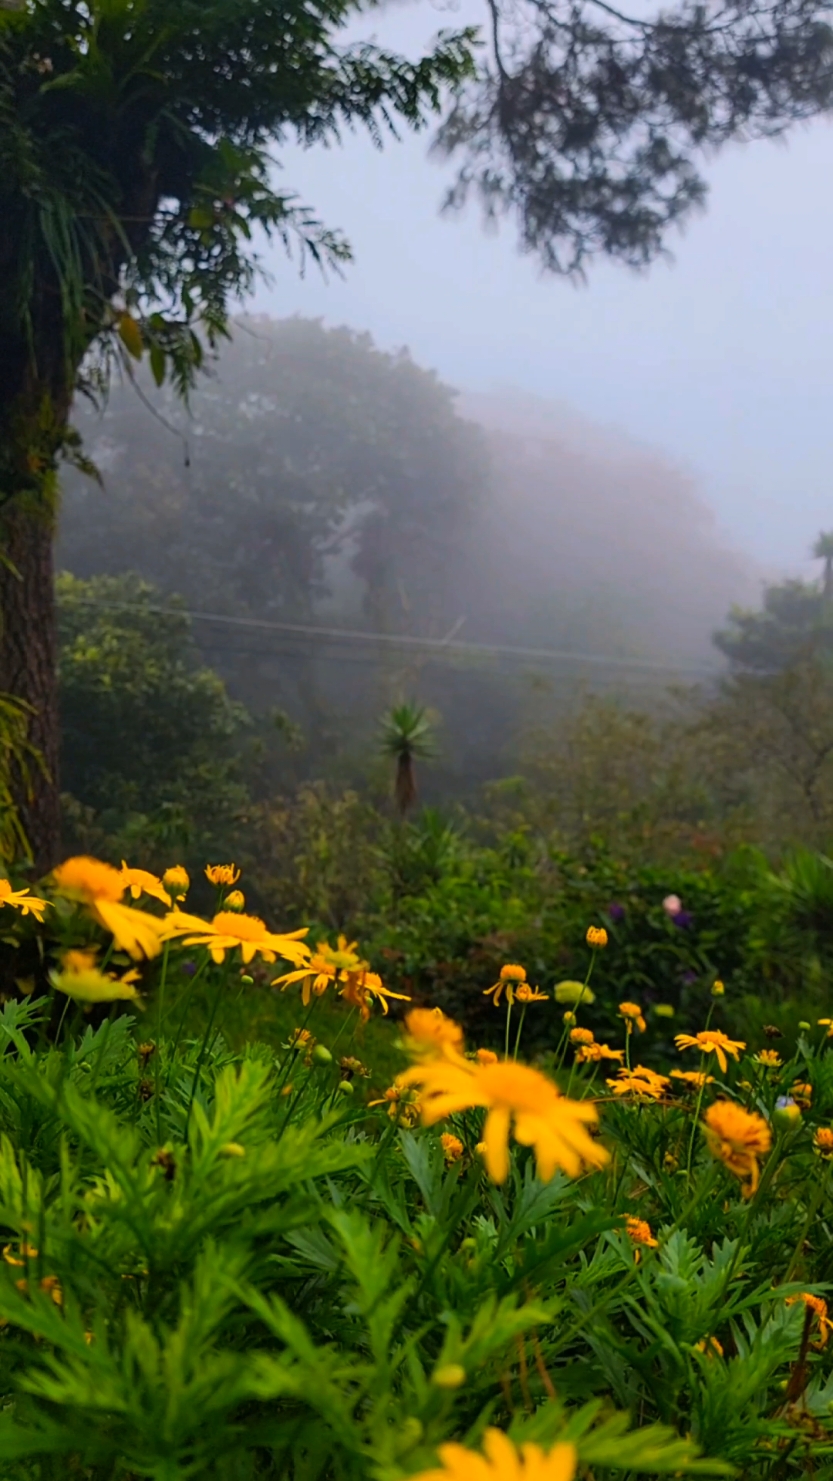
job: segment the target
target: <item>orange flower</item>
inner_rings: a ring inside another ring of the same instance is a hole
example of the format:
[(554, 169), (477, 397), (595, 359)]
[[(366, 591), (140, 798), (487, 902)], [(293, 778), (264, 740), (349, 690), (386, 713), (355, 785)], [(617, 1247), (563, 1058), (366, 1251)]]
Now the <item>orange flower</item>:
[(759, 1181), (758, 1157), (767, 1155), (771, 1147), (771, 1130), (766, 1121), (758, 1114), (747, 1111), (732, 1101), (718, 1100), (706, 1112), (704, 1129), (711, 1154), (724, 1162), (731, 1172), (744, 1183), (743, 1196), (750, 1196), (757, 1188)]
[(623, 1062), (624, 1056), (624, 1050), (613, 1050), (607, 1044), (592, 1043), (580, 1045), (576, 1053), (576, 1064), (587, 1062), (596, 1063), (607, 1060)]
[(637, 1217), (631, 1216), (626, 1216), (625, 1225), (628, 1238), (635, 1244), (653, 1248), (658, 1248), (658, 1241), (653, 1235), (649, 1223)]
[(782, 1066), (782, 1061), (780, 1056), (777, 1051), (769, 1049), (762, 1049), (754, 1056), (755, 1062), (770, 1068), (776, 1068)]
[(813, 1294), (804, 1292), (794, 1296), (786, 1298), (786, 1305), (792, 1305), (802, 1301), (808, 1312), (812, 1312), (817, 1320), (820, 1340), (819, 1345), (824, 1348), (827, 1344), (833, 1325), (828, 1316), (828, 1309), (826, 1301), (822, 1298)]
[(515, 984), (526, 983), (526, 969), (518, 964), (506, 964), (501, 968), (498, 981), (489, 988), (485, 990), (483, 995), (493, 995), (493, 1004), (498, 1007), (502, 995), (505, 990), (508, 1005), (513, 1005), (517, 989)]
[(398, 994), (384, 987), (379, 975), (363, 968), (359, 971), (349, 971), (340, 973), (340, 979), (344, 985), (338, 990), (345, 1001), (359, 1008), (362, 1020), (366, 1022), (370, 1014), (370, 1004), (374, 999), (380, 1002), (384, 1016), (388, 1014), (387, 999), (410, 1001), (409, 995)]
[(8, 879), (0, 877), (0, 907), (8, 906), (18, 910), (24, 916), (32, 913), (38, 921), (42, 921), (45, 911), (50, 908), (51, 902), (32, 895), (28, 887), (14, 891)]
[(369, 1107), (387, 1105), (388, 1115), (391, 1119), (399, 1119), (401, 1124), (407, 1129), (416, 1124), (421, 1112), (421, 1103), (413, 1091), (402, 1086), (398, 1080), (385, 1091), (382, 1097), (368, 1103)]
[(484, 1048), (480, 1048), (475, 1053), (475, 1057), (478, 1063), (482, 1065), (487, 1065), (499, 1063), (499, 1057), (495, 1052)]
[(833, 1129), (824, 1127), (816, 1129), (814, 1140), (816, 1148), (824, 1157), (833, 1157)]
[(790, 1094), (798, 1106), (808, 1110), (811, 1104), (813, 1089), (812, 1085), (808, 1083), (797, 1082), (791, 1087)]
[(623, 1067), (617, 1079), (606, 1082), (615, 1095), (633, 1094), (655, 1100), (660, 1098), (669, 1085), (668, 1079), (644, 1066), (636, 1066), (630, 1071)]
[(273, 962), (280, 956), (297, 965), (307, 960), (310, 951), (301, 939), (307, 934), (306, 929), (291, 933), (277, 934), (270, 933), (261, 918), (235, 912), (221, 911), (208, 922), (175, 909), (166, 916), (163, 925), (164, 939), (182, 938), (185, 946), (206, 946), (213, 960), (218, 963), (224, 961), (226, 953), (239, 948), (243, 963), (248, 965), (257, 954), (266, 962)]
[(591, 926), (587, 929), (586, 936), (586, 940), (589, 945), (594, 948), (604, 948), (608, 943), (608, 934), (605, 928), (599, 928)]
[(210, 865), (205, 867), (205, 875), (209, 882), (216, 886), (226, 886), (230, 887), (236, 884), (240, 877), (241, 873), (240, 869), (232, 863), (228, 864)]
[(142, 893), (157, 899), (167, 907), (171, 904), (170, 897), (162, 882), (153, 874), (145, 870), (129, 867), (123, 859), (121, 869), (121, 876), (124, 888), (128, 890), (134, 900), (138, 899)]
[(737, 1061), (740, 1052), (746, 1049), (746, 1042), (730, 1040), (721, 1030), (704, 1030), (695, 1035), (679, 1034), (675, 1036), (675, 1042), (678, 1049), (697, 1048), (704, 1054), (715, 1053), (721, 1072), (725, 1074), (728, 1067), (727, 1055), (731, 1055)]
[(457, 1057), (463, 1050), (463, 1031), (454, 1021), (446, 1017), (439, 1007), (431, 1008), (416, 1008), (408, 1012), (405, 1018), (405, 1025), (408, 1037), (408, 1047), (411, 1053), (419, 1055), (437, 1053), (447, 1056)]
[(444, 1155), (446, 1162), (451, 1163), (458, 1161), (462, 1158), (464, 1151), (464, 1146), (461, 1140), (451, 1133), (443, 1133), (440, 1139)]
[(456, 1057), (433, 1060), (416, 1065), (399, 1077), (400, 1083), (420, 1086), (423, 1103), (423, 1121), (428, 1125), (464, 1109), (483, 1106), (487, 1111), (483, 1137), (486, 1146), (485, 1161), (492, 1180), (502, 1184), (509, 1172), (508, 1138), (513, 1127), (516, 1141), (535, 1148), (538, 1177), (548, 1182), (560, 1166), (573, 1178), (585, 1167), (601, 1167), (608, 1159), (608, 1153), (592, 1139), (585, 1128), (598, 1122), (595, 1107), (587, 1102), (575, 1102), (563, 1097), (551, 1081), (534, 1069), (508, 1061), (484, 1067)]
[(592, 1045), (594, 1042), (594, 1035), (592, 1031), (586, 1028), (576, 1027), (570, 1030), (569, 1036), (570, 1042), (576, 1045)]
[(88, 856), (74, 856), (57, 867), (53, 873), (57, 892), (84, 904), (93, 919), (112, 934), (115, 944), (135, 959), (156, 956), (161, 948), (162, 922), (155, 917), (120, 903), (126, 886), (121, 874), (110, 865)]
[(714, 1077), (697, 1071), (683, 1071), (675, 1069), (670, 1071), (671, 1077), (685, 1082), (686, 1088), (700, 1090), (707, 1084), (714, 1083)]
[(548, 1001), (548, 995), (541, 993), (537, 987), (533, 989), (530, 984), (524, 982), (519, 985), (515, 992), (515, 997), (518, 1002), (525, 1004), (532, 1002)]
[(280, 987), (282, 991), (295, 982), (303, 983), (301, 996), (303, 1005), (308, 1007), (312, 995), (321, 996), (330, 984), (336, 980), (338, 970), (334, 964), (320, 952), (315, 952), (306, 964), (299, 969), (282, 975), (272, 981), (272, 987)]
[(417, 1473), (409, 1481), (573, 1481), (577, 1463), (577, 1453), (572, 1443), (558, 1443), (546, 1453), (538, 1444), (524, 1443), (519, 1450), (503, 1432), (487, 1428), (483, 1442), (484, 1456), (455, 1443), (440, 1445), (438, 1452), (441, 1464), (437, 1469)]
[(640, 1006), (630, 1001), (626, 1001), (619, 1004), (618, 1011), (625, 1021), (627, 1034), (633, 1031), (634, 1026), (641, 1032), (646, 1031), (646, 1023)]

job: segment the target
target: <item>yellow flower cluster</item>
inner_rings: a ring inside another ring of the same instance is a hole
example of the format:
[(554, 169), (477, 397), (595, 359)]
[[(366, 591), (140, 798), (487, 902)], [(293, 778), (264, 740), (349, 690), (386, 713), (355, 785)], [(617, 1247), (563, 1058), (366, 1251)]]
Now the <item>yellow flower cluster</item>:
[(359, 1009), (362, 1021), (368, 1021), (371, 1001), (379, 1001), (384, 1015), (388, 1013), (388, 999), (411, 1000), (405, 995), (392, 992), (384, 986), (379, 975), (371, 971), (367, 962), (363, 961), (356, 950), (357, 943), (340, 934), (335, 949), (325, 941), (318, 942), (315, 951), (299, 969), (274, 979), (272, 985), (284, 989), (296, 982), (302, 983), (302, 1002), (306, 1006), (311, 1002), (311, 996), (322, 996), (330, 985), (334, 985), (348, 1004)]

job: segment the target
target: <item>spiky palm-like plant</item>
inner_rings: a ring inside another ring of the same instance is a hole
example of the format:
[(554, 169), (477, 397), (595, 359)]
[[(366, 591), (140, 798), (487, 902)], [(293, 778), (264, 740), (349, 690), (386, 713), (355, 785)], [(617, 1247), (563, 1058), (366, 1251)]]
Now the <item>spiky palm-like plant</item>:
[(417, 792), (414, 762), (419, 759), (429, 760), (436, 754), (432, 723), (425, 709), (408, 701), (391, 708), (382, 719), (382, 752), (396, 761), (394, 795), (400, 816), (404, 817), (416, 800)]

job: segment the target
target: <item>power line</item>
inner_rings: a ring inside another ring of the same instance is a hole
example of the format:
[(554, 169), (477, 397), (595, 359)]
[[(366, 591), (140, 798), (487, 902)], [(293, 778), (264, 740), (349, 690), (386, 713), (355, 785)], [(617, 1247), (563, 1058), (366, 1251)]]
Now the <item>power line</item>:
[(270, 621), (205, 612), (186, 608), (124, 602), (102, 602), (80, 597), (75, 604), (106, 610), (127, 610), (171, 616), (181, 615), (191, 620), (230, 627), (303, 636), (349, 643), (374, 644), (476, 657), (507, 657), (544, 662), (567, 662), (607, 668), (623, 668), (647, 672), (715, 678), (721, 671), (713, 666), (697, 666), (659, 662), (654, 660), (512, 645), (482, 643), (460, 640), (423, 638), (405, 634), (392, 634), (337, 627)]

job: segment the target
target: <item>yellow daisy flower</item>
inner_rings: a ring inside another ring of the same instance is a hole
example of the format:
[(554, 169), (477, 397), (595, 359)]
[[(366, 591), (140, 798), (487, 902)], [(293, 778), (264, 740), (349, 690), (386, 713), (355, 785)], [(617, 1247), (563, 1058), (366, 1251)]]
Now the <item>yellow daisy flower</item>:
[(494, 1006), (498, 1006), (504, 991), (508, 1005), (513, 1005), (518, 989), (516, 985), (525, 984), (527, 975), (526, 970), (522, 965), (509, 963), (503, 966), (500, 970), (499, 978), (490, 988), (485, 990), (483, 995), (492, 996)]
[(744, 1196), (750, 1196), (757, 1188), (760, 1174), (758, 1158), (770, 1152), (772, 1138), (769, 1124), (758, 1114), (747, 1111), (732, 1101), (718, 1100), (706, 1111), (704, 1131), (712, 1155), (722, 1160), (732, 1173), (744, 1184)]
[(236, 884), (240, 877), (241, 872), (239, 868), (232, 863), (228, 864), (210, 865), (205, 867), (205, 875), (211, 884), (219, 887), (224, 886), (230, 887)]
[(405, 1026), (408, 1038), (407, 1045), (410, 1052), (415, 1055), (438, 1054), (457, 1058), (462, 1053), (463, 1045), (463, 1032), (459, 1025), (445, 1015), (439, 1007), (432, 1008), (415, 1008), (408, 1012), (405, 1018)]
[(298, 965), (307, 960), (310, 950), (301, 940), (307, 933), (306, 929), (291, 933), (272, 934), (260, 918), (234, 912), (222, 911), (216, 914), (210, 922), (175, 910), (164, 917), (164, 939), (169, 940), (181, 937), (185, 946), (206, 946), (215, 963), (223, 962), (227, 952), (239, 949), (243, 964), (249, 964), (257, 954), (265, 961), (273, 962), (280, 956)]
[(640, 1005), (626, 1000), (618, 1005), (618, 1011), (625, 1021), (625, 1026), (628, 1033), (633, 1031), (634, 1026), (641, 1032), (645, 1032), (647, 1026)]
[(17, 910), (24, 916), (31, 914), (39, 921), (43, 920), (44, 913), (50, 906), (50, 902), (32, 895), (28, 887), (14, 891), (8, 879), (2, 878), (0, 882), (0, 907), (8, 906)]
[(495, 1429), (487, 1429), (483, 1441), (484, 1456), (455, 1443), (442, 1444), (437, 1451), (442, 1465), (437, 1469), (418, 1473), (409, 1481), (573, 1481), (577, 1463), (577, 1452), (571, 1443), (559, 1443), (546, 1452), (538, 1444), (524, 1443), (518, 1449), (506, 1435)]
[(479, 1106), (487, 1110), (483, 1134), (486, 1166), (494, 1182), (503, 1183), (509, 1173), (509, 1130), (520, 1144), (534, 1147), (538, 1176), (548, 1182), (559, 1167), (575, 1178), (585, 1167), (598, 1168), (607, 1162), (609, 1153), (591, 1138), (585, 1127), (597, 1124), (598, 1113), (592, 1103), (572, 1101), (562, 1096), (555, 1085), (535, 1069), (507, 1061), (485, 1067), (460, 1059), (442, 1058), (416, 1065), (399, 1076), (400, 1084), (419, 1086), (423, 1105), (422, 1118), (426, 1126), (460, 1111)]
[(637, 1217), (631, 1216), (626, 1216), (625, 1227), (628, 1238), (635, 1244), (653, 1248), (658, 1248), (658, 1240), (654, 1237), (648, 1222)]
[(102, 972), (93, 965), (76, 967), (74, 963), (68, 970), (64, 957), (65, 967), (63, 971), (50, 973), (50, 979), (57, 990), (76, 1001), (89, 1004), (122, 1000), (135, 1001), (139, 995), (135, 985), (139, 975), (134, 969), (120, 977)]
[(120, 903), (126, 887), (120, 872), (104, 862), (88, 856), (74, 856), (57, 867), (53, 873), (57, 892), (84, 904), (93, 919), (112, 934), (116, 946), (135, 959), (156, 956), (161, 948), (162, 922), (154, 916)]
[(172, 901), (162, 882), (153, 874), (148, 871), (130, 867), (122, 860), (121, 875), (125, 890), (129, 890), (131, 897), (136, 901), (143, 893), (157, 899), (169, 908)]
[(717, 1030), (703, 1030), (694, 1035), (681, 1034), (675, 1035), (675, 1043), (679, 1051), (688, 1048), (699, 1049), (702, 1054), (715, 1053), (721, 1072), (725, 1074), (728, 1067), (727, 1054), (737, 1060), (741, 1051), (745, 1050), (747, 1044), (742, 1041), (732, 1041), (724, 1032)]

